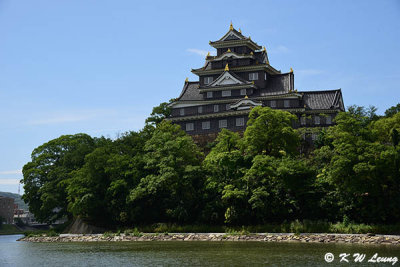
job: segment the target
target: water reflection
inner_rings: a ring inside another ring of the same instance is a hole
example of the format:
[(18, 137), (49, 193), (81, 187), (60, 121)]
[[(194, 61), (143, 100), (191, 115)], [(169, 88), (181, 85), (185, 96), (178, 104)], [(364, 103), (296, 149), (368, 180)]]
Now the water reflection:
[[(370, 258), (376, 253), (382, 256), (396, 256), (400, 259), (400, 247), (396, 246), (363, 245), (355, 244), (329, 244), (285, 243), (239, 242), (154, 242), (111, 242), (77, 243), (29, 243), (16, 241), (20, 236), (0, 236), (0, 266), (119, 266), (168, 266), (172, 265), (187, 266), (261, 266), (319, 266), (327, 264), (324, 259), (324, 255), (329, 252), (336, 256), (332, 266), (351, 266), (347, 263), (339, 264), (339, 253), (345, 253), (351, 254), (358, 253), (364, 253)], [(357, 266), (367, 266), (366, 260), (361, 263), (357, 263)], [(376, 263), (368, 266), (378, 266)], [(385, 266), (392, 266), (388, 262)]]

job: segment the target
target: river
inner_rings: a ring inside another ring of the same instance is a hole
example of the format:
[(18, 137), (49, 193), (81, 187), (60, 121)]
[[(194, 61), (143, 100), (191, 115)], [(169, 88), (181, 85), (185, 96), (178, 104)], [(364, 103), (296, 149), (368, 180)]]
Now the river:
[[(200, 241), (186, 242), (176, 242), (172, 241), (162, 242), (104, 242), (78, 243), (32, 243), (16, 241), (21, 235), (0, 236), (0, 266), (119, 266), (241, 266), (381, 266), (392, 266), (392, 263), (367, 263), (377, 253), (379, 257), (395, 257), (400, 258), (400, 246), (388, 245), (333, 244), (303, 243), (275, 243), (253, 242), (204, 242)], [(353, 253), (366, 254), (365, 259), (361, 262), (354, 263)], [(325, 263), (325, 253), (332, 253), (334, 257), (332, 264)], [(340, 261), (339, 253), (351, 254), (346, 259), (350, 262)], [(399, 261), (394, 266), (400, 266)]]

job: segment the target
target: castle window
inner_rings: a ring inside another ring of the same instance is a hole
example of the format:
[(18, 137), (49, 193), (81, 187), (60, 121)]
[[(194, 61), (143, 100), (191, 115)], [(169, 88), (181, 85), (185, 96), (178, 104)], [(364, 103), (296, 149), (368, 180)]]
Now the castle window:
[(249, 80), (252, 80), (250, 81), (254, 80), (258, 80), (258, 73), (249, 73)]
[(204, 84), (209, 84), (213, 81), (213, 77), (204, 77)]
[(315, 116), (314, 119), (314, 123), (317, 125), (321, 124), (320, 123), (320, 117), (319, 116)]
[(185, 114), (184, 108), (181, 108), (180, 111), (180, 116), (184, 116)]
[(271, 107), (274, 108), (276, 107), (276, 100), (272, 100), (270, 103)]
[(202, 122), (202, 128), (203, 130), (210, 129), (210, 121), (206, 121)]
[(240, 95), (243, 95), (241, 96), (246, 95), (246, 89), (241, 89), (240, 91)]
[(186, 131), (193, 131), (194, 129), (194, 123), (186, 123)]
[(203, 112), (203, 108), (204, 107), (200, 106), (198, 108), (198, 113), (202, 113)]
[(306, 117), (302, 116), (300, 118), (300, 124), (304, 126), (305, 124), (306, 126)]
[(288, 100), (284, 100), (284, 106), (285, 108), (289, 108), (290, 106), (290, 101)]
[(227, 126), (227, 120), (225, 119), (223, 120), (219, 120), (219, 128), (226, 128)]
[(332, 124), (332, 118), (329, 114), (326, 118), (326, 124)]
[(236, 118), (236, 126), (244, 126), (244, 118)]
[(214, 112), (219, 112), (219, 105), (214, 105)]
[(231, 96), (231, 90), (224, 90), (226, 91), (222, 91), (222, 97), (227, 97)]
[(212, 98), (213, 96), (213, 92), (207, 92), (207, 98)]

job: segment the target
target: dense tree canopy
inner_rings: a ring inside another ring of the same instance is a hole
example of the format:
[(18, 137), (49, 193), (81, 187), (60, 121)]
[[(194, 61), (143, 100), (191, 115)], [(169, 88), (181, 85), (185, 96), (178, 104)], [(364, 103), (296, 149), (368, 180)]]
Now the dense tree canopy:
[(66, 135), (50, 141), (33, 150), (31, 157), (32, 161), (26, 164), (23, 168), (23, 176), (24, 192), (23, 199), (29, 206), (31, 212), (33, 212), (37, 220), (45, 222), (51, 222), (67, 214), (67, 197), (66, 190), (67, 182), (72, 176), (73, 172), (80, 169), (84, 164), (85, 156), (95, 149), (96, 144), (95, 140), (86, 134), (77, 134), (75, 135)]
[[(393, 133), (400, 131), (400, 115), (396, 115), (391, 118), (383, 118), (371, 121), (368, 116), (346, 112), (342, 112), (336, 118), (337, 125), (332, 127), (328, 131), (328, 137), (332, 140), (331, 147), (323, 147), (315, 151), (316, 159), (325, 157), (325, 164), (322, 164), (318, 177), (332, 186), (326, 191), (335, 192), (338, 206), (341, 216), (345, 215), (356, 221), (369, 222), (394, 222), (400, 218), (400, 201), (399, 156), (400, 148), (397, 143), (392, 140)], [(328, 149), (332, 152), (327, 153)]]
[(376, 223), (391, 223), (400, 220), (400, 114), (394, 106), (386, 112), (384, 117), (376, 116), (376, 109), (353, 106), (335, 117), (336, 125), (320, 131), (313, 153), (300, 154), (300, 133), (291, 126), (296, 117), (287, 112), (259, 107), (253, 109), (250, 113), (247, 127), (243, 135), (223, 129), (210, 147), (209, 153), (205, 156), (196, 144), (179, 126), (163, 120), (171, 113), (166, 102), (154, 109), (143, 130), (124, 134), (115, 140), (103, 138), (93, 138), (85, 134), (65, 135), (41, 145), (32, 152), (31, 160), (23, 168), (24, 198), (37, 219), (44, 222), (52, 222), (61, 217), (80, 217), (93, 224), (108, 227), (128, 226), (161, 222), (243, 225), (302, 219), (340, 221), (346, 218), (357, 222)]
[(262, 154), (276, 156), (282, 155), (282, 153), (289, 153), (291, 154), (296, 153), (299, 143), (299, 135), (297, 131), (293, 129), (292, 122), (298, 118), (286, 111), (276, 110), (266, 107), (255, 107), (249, 115), (249, 118), (244, 136), (244, 141), (247, 152), (254, 155), (258, 154)]
[(198, 191), (201, 187), (202, 172), (200, 167), (202, 155), (198, 148), (193, 142), (191, 138), (177, 125), (164, 121), (157, 128), (154, 132), (152, 137), (146, 142), (144, 149), (145, 153), (143, 159), (145, 163), (144, 168), (145, 175), (141, 178), (139, 183), (130, 192), (129, 200), (134, 207), (134, 222), (140, 222), (169, 221), (186, 222), (194, 219), (190, 214), (197, 209), (198, 201)]

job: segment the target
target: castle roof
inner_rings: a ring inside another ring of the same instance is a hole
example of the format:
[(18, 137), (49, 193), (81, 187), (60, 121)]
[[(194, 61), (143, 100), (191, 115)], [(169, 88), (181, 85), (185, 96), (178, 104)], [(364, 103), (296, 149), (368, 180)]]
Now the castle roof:
[[(291, 81), (291, 77), (292, 73), (287, 73), (271, 76), (266, 88), (262, 90), (261, 96), (282, 95), (288, 94), (292, 89)], [(177, 101), (194, 101), (203, 100), (203, 96), (200, 92), (199, 82), (186, 82), (179, 97), (178, 97)], [(242, 80), (240, 77), (237, 78)]]
[[(279, 74), (280, 72), (268, 64), (270, 63), (264, 63), (260, 62), (260, 64), (254, 65), (244, 66), (234, 67), (230, 67), (230, 70), (237, 72), (246, 71), (250, 71), (263, 70), (271, 74)], [(197, 75), (208, 75), (219, 74), (223, 72), (225, 68), (215, 69), (211, 69), (210, 62), (206, 60), (206, 64), (201, 68), (196, 69), (192, 69), (191, 72)]]
[(341, 89), (337, 89), (335, 90), (313, 91), (306, 91), (298, 92), (303, 94), (303, 99), (305, 104), (307, 108), (316, 110), (329, 109), (336, 109), (345, 110)]
[[(274, 105), (275, 108), (283, 108), (287, 111), (305, 113), (333, 113), (345, 110), (341, 89), (318, 91), (298, 91), (294, 89), (294, 74), (292, 68), (290, 72), (282, 73), (270, 65), (266, 48), (258, 45), (248, 37), (244, 36), (241, 31), (237, 31), (231, 24), (227, 33), (219, 40), (209, 43), (215, 48), (219, 48), (216, 56), (207, 55), (204, 66), (197, 69), (192, 69), (192, 73), (200, 76), (199, 81), (193, 82), (186, 80), (180, 95), (170, 106), (176, 108), (181, 108), (205, 105), (228, 104), (237, 108), (236, 112), (245, 112), (239, 109), (246, 109), (250, 104), (254, 106), (259, 105), (273, 106), (271, 100), (296, 100), (288, 103), (280, 101)], [(207, 116), (220, 117), (224, 114), (234, 115), (234, 110), (224, 108), (223, 110), (209, 114), (203, 113), (194, 115), (190, 112), (185, 116), (180, 116), (174, 119), (181, 120)], [(248, 46), (236, 48), (234, 46)], [(246, 94), (246, 101), (242, 98)], [(209, 95), (208, 92), (217, 92)], [(239, 92), (242, 88), (246, 90)], [(205, 76), (212, 76), (205, 79)]]
[(236, 46), (241, 46), (245, 45), (254, 50), (259, 50), (263, 48), (256, 43), (251, 40), (250, 35), (249, 37), (245, 37), (241, 32), (233, 28), (232, 23), (229, 30), (223, 37), (216, 41), (210, 41), (209, 44), (215, 48), (220, 48)]
[(203, 100), (203, 96), (199, 93), (199, 82), (185, 82), (184, 86), (180, 95), (177, 100), (178, 101), (190, 101)]

